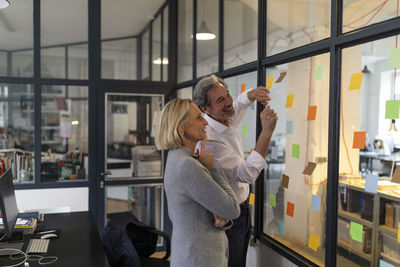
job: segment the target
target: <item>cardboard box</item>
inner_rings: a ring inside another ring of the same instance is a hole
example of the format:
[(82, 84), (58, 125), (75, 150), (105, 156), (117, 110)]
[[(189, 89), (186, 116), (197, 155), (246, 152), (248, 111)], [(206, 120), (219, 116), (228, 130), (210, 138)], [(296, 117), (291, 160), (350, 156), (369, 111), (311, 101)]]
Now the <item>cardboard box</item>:
[(386, 226), (394, 228), (395, 222), (395, 209), (393, 204), (391, 203), (386, 203), (385, 206), (385, 224)]
[(363, 241), (362, 243), (352, 240), (351, 239), (350, 246), (353, 248), (364, 252), (365, 253), (371, 253), (372, 239), (372, 229), (365, 226), (363, 228), (363, 235), (362, 239)]

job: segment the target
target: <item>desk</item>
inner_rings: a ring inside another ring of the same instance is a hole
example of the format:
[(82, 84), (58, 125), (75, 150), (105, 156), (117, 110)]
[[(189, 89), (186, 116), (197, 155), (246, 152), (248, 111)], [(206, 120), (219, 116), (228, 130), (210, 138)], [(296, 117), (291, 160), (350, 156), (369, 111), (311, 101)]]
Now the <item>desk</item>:
[[(65, 267), (76, 267), (80, 266), (85, 267), (101, 267), (109, 266), (107, 261), (105, 252), (94, 220), (90, 212), (74, 212), (72, 213), (44, 214), (44, 222), (40, 222), (37, 227), (36, 232), (48, 229), (60, 229), (60, 235), (58, 238), (50, 240), (47, 256), (57, 256), (59, 260), (49, 265), (44, 266)], [(30, 266), (43, 266), (34, 261), (29, 261)]]
[(366, 159), (367, 167), (367, 169), (371, 170), (372, 172), (373, 168), (373, 163), (372, 165), (373, 159), (375, 159), (386, 162), (391, 162), (395, 161), (395, 163), (396, 163), (400, 162), (400, 155), (396, 153), (389, 155), (380, 155), (376, 152), (371, 151), (361, 151), (359, 152), (360, 158), (360, 171), (361, 169), (361, 163), (364, 162), (363, 159)]

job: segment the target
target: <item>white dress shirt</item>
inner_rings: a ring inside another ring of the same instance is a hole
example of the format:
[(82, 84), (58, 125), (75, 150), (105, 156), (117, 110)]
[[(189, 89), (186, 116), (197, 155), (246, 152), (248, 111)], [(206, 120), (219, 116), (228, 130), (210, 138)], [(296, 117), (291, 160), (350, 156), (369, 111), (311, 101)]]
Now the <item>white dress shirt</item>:
[(245, 114), (247, 109), (253, 102), (248, 99), (247, 92), (243, 92), (233, 104), (235, 112), (233, 117), (229, 119), (229, 128), (205, 114), (205, 119), (209, 122), (206, 129), (207, 133), (206, 151), (214, 154), (214, 157), (218, 167), (221, 167), (227, 177), (230, 185), (236, 194), (239, 203), (241, 203), (247, 199), (249, 195), (249, 184), (253, 184), (256, 180), (259, 174), (267, 165), (265, 158), (254, 150), (245, 161), (242, 141), (238, 133), (238, 127)]

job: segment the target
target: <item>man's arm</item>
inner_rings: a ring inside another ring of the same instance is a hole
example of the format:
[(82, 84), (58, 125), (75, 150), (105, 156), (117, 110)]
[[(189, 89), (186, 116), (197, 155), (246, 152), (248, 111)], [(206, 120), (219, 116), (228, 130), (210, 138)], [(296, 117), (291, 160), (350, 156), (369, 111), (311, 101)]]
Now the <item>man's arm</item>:
[(262, 130), (257, 140), (256, 144), (255, 149), (261, 156), (265, 157), (267, 153), (268, 149), (274, 129), (275, 129), (276, 123), (278, 118), (276, 113), (269, 107), (271, 106), (266, 106), (266, 108), (260, 113), (260, 117), (262, 125)]
[(269, 95), (269, 91), (266, 87), (260, 86), (258, 86), (258, 87), (247, 92), (247, 96), (250, 101), (253, 102), (256, 100), (260, 102), (261, 104), (266, 105), (269, 103), (267, 102), (271, 100), (271, 99)]

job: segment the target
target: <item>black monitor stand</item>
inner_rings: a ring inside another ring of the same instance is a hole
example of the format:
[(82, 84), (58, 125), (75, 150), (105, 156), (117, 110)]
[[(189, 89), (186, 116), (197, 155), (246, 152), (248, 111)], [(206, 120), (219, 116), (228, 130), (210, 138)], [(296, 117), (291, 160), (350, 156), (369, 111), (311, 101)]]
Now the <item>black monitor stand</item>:
[(4, 236), (4, 237), (2, 236), (6, 234), (5, 233), (3, 230), (0, 234), (0, 238), (2, 238), (0, 242), (19, 242), (24, 241), (24, 238), (23, 229), (14, 229), (11, 236), (10, 237)]

